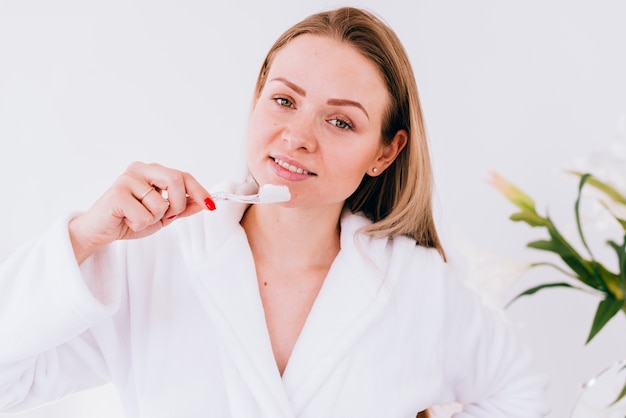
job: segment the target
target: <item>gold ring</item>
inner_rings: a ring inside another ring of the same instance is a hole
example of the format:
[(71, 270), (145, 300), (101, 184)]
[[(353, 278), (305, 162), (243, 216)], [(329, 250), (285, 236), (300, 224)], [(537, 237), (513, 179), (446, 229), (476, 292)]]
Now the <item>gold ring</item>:
[(144, 199), (150, 192), (155, 191), (154, 187), (150, 186), (150, 188), (145, 191), (139, 198), (139, 200), (141, 203)]

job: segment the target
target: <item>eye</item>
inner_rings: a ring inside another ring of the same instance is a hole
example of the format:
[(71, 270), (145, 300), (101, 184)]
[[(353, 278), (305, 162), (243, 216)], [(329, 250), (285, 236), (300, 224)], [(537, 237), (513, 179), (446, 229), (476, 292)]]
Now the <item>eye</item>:
[(349, 130), (353, 129), (353, 125), (348, 121), (344, 119), (338, 118), (334, 118), (329, 120), (328, 121), (328, 122), (340, 129), (343, 130)]
[(293, 108), (294, 106), (293, 102), (290, 100), (284, 97), (273, 97), (272, 100), (276, 102), (279, 105), (285, 107)]

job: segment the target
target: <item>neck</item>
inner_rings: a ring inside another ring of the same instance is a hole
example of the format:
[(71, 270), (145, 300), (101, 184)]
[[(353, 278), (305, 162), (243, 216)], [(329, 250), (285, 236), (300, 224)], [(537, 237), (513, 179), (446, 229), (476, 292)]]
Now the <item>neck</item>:
[(282, 266), (288, 270), (314, 267), (331, 264), (339, 250), (339, 218), (341, 214), (341, 207), (320, 209), (289, 209), (274, 205), (252, 205), (245, 214), (241, 222), (255, 257), (269, 263)]

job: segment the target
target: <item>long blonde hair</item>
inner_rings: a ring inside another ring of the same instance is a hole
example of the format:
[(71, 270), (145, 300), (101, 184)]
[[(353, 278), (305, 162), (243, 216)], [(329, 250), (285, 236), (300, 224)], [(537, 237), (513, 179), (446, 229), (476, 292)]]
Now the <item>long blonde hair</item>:
[(279, 37), (269, 51), (260, 70), (255, 89), (255, 101), (262, 93), (273, 58), (279, 50), (296, 37), (305, 34), (327, 36), (352, 45), (377, 66), (387, 86), (391, 99), (383, 121), (381, 136), (383, 141), (390, 143), (399, 130), (405, 130), (408, 134), (407, 144), (390, 167), (378, 176), (365, 175), (357, 190), (347, 199), (346, 205), (353, 212), (361, 211), (373, 222), (362, 231), (372, 235), (389, 237), (403, 235), (413, 238), (419, 245), (435, 248), (446, 258), (436, 230), (432, 209), (432, 198), (433, 180), (431, 163), (416, 82), (412, 68), (405, 50), (397, 36), (383, 21), (369, 12), (358, 8), (345, 7), (334, 10), (311, 15), (290, 28)]

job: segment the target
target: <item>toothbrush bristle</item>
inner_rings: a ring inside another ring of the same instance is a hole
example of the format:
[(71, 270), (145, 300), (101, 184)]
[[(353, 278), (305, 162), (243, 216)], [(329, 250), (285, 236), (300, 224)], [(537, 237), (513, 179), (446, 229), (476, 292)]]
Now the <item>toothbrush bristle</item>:
[(259, 190), (259, 198), (261, 203), (272, 203), (285, 202), (291, 200), (291, 195), (289, 190), (287, 186), (283, 185), (265, 184)]

